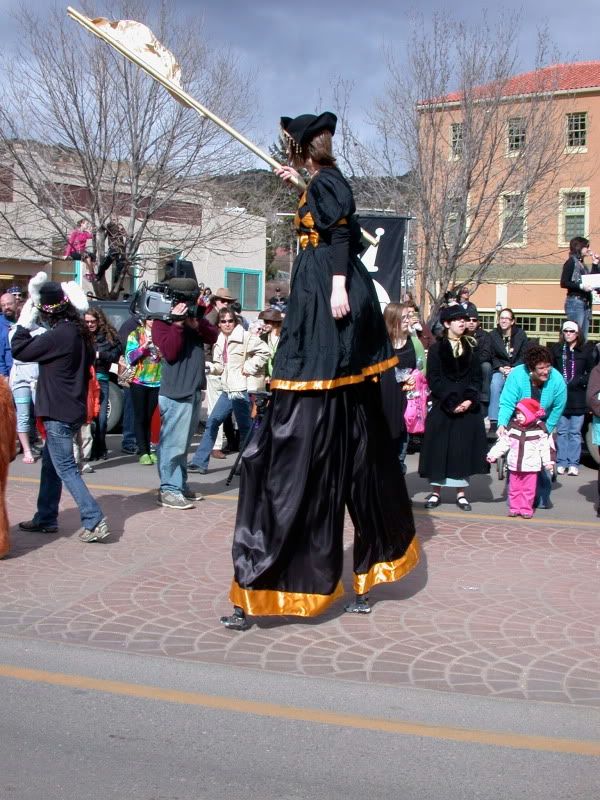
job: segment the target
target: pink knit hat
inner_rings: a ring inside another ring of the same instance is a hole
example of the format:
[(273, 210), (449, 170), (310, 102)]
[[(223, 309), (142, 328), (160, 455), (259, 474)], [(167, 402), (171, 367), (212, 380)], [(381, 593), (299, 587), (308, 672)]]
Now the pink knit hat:
[(516, 405), (516, 410), (521, 412), (525, 417), (525, 424), (529, 425), (540, 419), (545, 418), (545, 411), (540, 405), (538, 401), (532, 398), (525, 398)]

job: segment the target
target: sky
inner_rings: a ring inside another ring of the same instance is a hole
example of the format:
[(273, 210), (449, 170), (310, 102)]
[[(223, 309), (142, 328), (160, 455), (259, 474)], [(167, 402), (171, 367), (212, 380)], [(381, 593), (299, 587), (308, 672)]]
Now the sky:
[[(408, 16), (417, 8), (427, 18), (436, 10), (448, 9), (448, 4), (438, 0), (410, 0), (304, 0), (300, 3), (289, 3), (284, 0), (171, 0), (173, 6), (185, 14), (200, 17), (212, 46), (229, 48), (238, 58), (241, 66), (250, 70), (256, 77), (256, 124), (251, 136), (263, 147), (276, 139), (280, 115), (293, 116), (326, 108), (335, 111), (331, 101), (331, 86), (338, 76), (354, 84), (351, 114), (353, 124), (364, 137), (369, 135), (369, 109), (385, 89), (386, 69), (382, 51), (390, 46), (402, 57), (409, 34)], [(522, 10), (522, 24), (518, 37), (522, 72), (533, 66), (537, 29), (546, 23), (562, 61), (600, 59), (595, 32), (600, 30), (600, 0), (579, 0), (575, 10), (563, 0), (525, 0), (522, 6), (491, 0), (485, 6), (493, 20), (510, 7)], [(5, 50), (18, 46), (18, 30), (10, 14), (15, 5), (14, 0), (0, 0), (0, 46)], [(480, 15), (482, 6), (477, 0), (454, 0), (451, 6), (456, 17), (468, 20)], [(42, 11), (50, 5), (46, 0), (20, 0), (18, 4)], [(80, 8), (76, 0), (69, 0), (75, 8)]]

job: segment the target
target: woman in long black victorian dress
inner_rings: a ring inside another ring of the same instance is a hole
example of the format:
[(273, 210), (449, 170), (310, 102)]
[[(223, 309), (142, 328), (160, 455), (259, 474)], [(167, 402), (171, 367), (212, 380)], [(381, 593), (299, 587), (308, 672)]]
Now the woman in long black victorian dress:
[(355, 527), (354, 556), (354, 601), (345, 607), (347, 611), (370, 612), (367, 593), (376, 583), (396, 581), (415, 567), (419, 559), (412, 514), (403, 475), (384, 420), (378, 375), (396, 364), (372, 280), (357, 256), (362, 246), (351, 188), (335, 165), (331, 145), (337, 117), (328, 113), (281, 119), (291, 165), (277, 171), (286, 182), (299, 173), (293, 167), (305, 167), (311, 179), (300, 199), (295, 221), (300, 247), (294, 266), (290, 296), (271, 379), (272, 399), (265, 419), (243, 455), (239, 503), (233, 545), (234, 578), (230, 594), (234, 607), (233, 615), (220, 618), (225, 626), (243, 630), (249, 626), (246, 615), (318, 615), (343, 594), (342, 582), (344, 513), (346, 505)]

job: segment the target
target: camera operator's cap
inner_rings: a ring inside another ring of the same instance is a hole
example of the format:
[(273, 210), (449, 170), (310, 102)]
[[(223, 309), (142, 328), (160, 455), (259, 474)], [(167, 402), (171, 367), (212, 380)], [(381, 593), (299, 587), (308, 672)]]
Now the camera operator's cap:
[(63, 309), (69, 302), (60, 283), (52, 281), (46, 281), (39, 289), (40, 298), (38, 308), (45, 312), (50, 314), (55, 313)]
[(462, 319), (468, 321), (469, 316), (465, 310), (461, 305), (452, 305), (441, 309), (440, 316), (440, 323), (449, 322)]
[(266, 322), (283, 323), (283, 317), (280, 311), (274, 308), (268, 308), (260, 312), (258, 318)]
[(217, 290), (214, 294), (215, 299), (218, 299), (230, 302), (237, 300), (237, 298), (233, 295), (229, 289), (222, 287)]
[(175, 277), (166, 282), (168, 287), (174, 293), (196, 297), (197, 298), (199, 296), (200, 290), (196, 280), (192, 278), (185, 278)]

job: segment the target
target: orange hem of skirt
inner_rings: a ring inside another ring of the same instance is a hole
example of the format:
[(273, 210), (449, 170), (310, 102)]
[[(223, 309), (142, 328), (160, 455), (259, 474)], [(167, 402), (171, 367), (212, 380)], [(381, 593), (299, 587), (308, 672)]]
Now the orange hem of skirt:
[(374, 564), (367, 573), (354, 575), (353, 586), (355, 593), (359, 595), (367, 593), (372, 586), (382, 583), (394, 582), (402, 578), (415, 568), (419, 562), (420, 558), (420, 549), (416, 535), (411, 542), (406, 552), (402, 558), (389, 562), (382, 562)]
[(343, 386), (361, 383), (371, 376), (379, 374), (386, 371), (398, 363), (398, 358), (394, 356), (385, 361), (363, 368), (360, 375), (356, 375), (346, 376), (334, 379), (301, 381), (278, 379), (272, 379), (270, 383), (270, 388), (293, 391), (322, 390), (334, 389)]
[(245, 613), (254, 616), (282, 616), (289, 615), (307, 617), (317, 616), (327, 609), (335, 600), (344, 595), (344, 588), (340, 581), (331, 595), (288, 592), (276, 590), (264, 590), (244, 589), (233, 579), (229, 598), (234, 605), (242, 608)]

